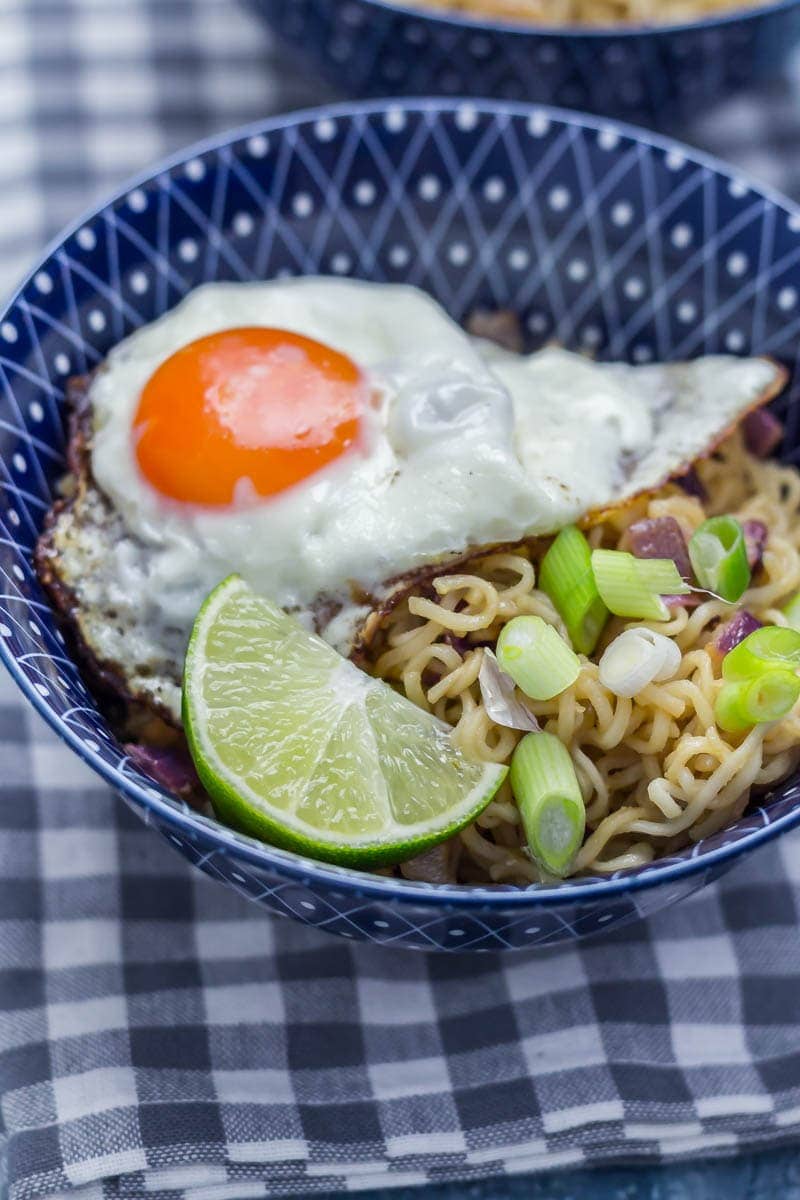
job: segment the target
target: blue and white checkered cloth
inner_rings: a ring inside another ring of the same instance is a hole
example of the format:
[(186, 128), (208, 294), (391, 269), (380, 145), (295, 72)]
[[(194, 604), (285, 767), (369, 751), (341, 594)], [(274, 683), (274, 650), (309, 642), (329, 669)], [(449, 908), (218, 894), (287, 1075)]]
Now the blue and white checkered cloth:
[[(234, 1200), (523, 1173), (556, 1167), (725, 1154), (800, 1140), (800, 837), (786, 838), (741, 862), (724, 881), (657, 917), (601, 942), (539, 956), (428, 956), (335, 940), (295, 924), (277, 921), (200, 875), (144, 828), (42, 724), (2, 678), (0, 692), (0, 1192), (15, 1200), (65, 1196), (86, 1200)], [(320, 84), (286, 64), (251, 10), (224, 0), (82, 0), (8, 0), (0, 9), (0, 286), (10, 286), (54, 228), (137, 168), (195, 137), (281, 109), (326, 98)], [(800, 112), (789, 85), (776, 84), (770, 97), (736, 100), (688, 136), (795, 195), (800, 194)]]

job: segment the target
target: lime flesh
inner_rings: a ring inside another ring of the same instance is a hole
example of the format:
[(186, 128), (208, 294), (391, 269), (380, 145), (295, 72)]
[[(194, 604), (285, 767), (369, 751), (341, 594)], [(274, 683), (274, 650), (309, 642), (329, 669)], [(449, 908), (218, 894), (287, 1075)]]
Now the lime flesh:
[(239, 576), (229, 576), (208, 596), (195, 622), (186, 658), (183, 693), (183, 717), (189, 744), (199, 774), (222, 821), (249, 834), (318, 859), (361, 867), (401, 861), (451, 836), (474, 819), (488, 803), (507, 774), (506, 766), (469, 762), (453, 744), (449, 727), (363, 672), (271, 602), (253, 592)]

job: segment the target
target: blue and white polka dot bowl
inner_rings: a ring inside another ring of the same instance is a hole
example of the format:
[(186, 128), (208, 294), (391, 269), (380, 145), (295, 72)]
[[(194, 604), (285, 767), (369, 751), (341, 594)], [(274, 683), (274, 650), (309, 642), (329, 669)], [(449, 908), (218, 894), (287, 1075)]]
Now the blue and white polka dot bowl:
[(271, 910), (341, 935), (411, 947), (477, 951), (548, 946), (623, 924), (693, 892), (731, 865), (738, 856), (800, 822), (799, 778), (782, 784), (732, 828), (667, 860), (615, 877), (573, 881), (556, 888), (437, 888), (329, 867), (258, 843), (198, 815), (150, 782), (121, 751), (68, 655), (31, 565), (31, 552), (64, 466), (64, 386), (68, 375), (92, 369), (121, 337), (160, 315), (199, 282), (322, 272), (417, 284), (430, 292), (458, 319), (477, 306), (511, 306), (521, 314), (533, 347), (552, 337), (611, 359), (683, 358), (721, 350), (770, 353), (788, 363), (794, 381), (781, 409), (786, 421), (785, 457), (800, 460), (800, 210), (681, 147), (629, 129), (562, 112), (495, 103), (407, 102), (321, 110), (264, 124), (205, 144), (141, 179), (68, 231), (48, 252), (0, 315), (0, 570), (0, 655), (27, 697), (76, 752), (96, 769), (144, 819), (199, 868)]
[(787, 56), (800, 39), (800, 3), (796, 0), (779, 0), (685, 24), (658, 27), (556, 28), (498, 22), (455, 13), (381, 0), (250, 0), (250, 5), (291, 45), (349, 96), (465, 94), (567, 106), (665, 128), (692, 117), (732, 93), (779, 72)]

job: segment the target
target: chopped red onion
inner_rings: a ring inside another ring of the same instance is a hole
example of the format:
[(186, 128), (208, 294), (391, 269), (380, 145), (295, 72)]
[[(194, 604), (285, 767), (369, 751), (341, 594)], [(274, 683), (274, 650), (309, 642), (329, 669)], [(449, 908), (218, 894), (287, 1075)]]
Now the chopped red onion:
[(686, 594), (666, 595), (662, 595), (661, 599), (669, 610), (672, 611), (681, 607), (690, 610), (696, 608), (708, 599), (709, 595), (701, 590), (697, 590)]
[(454, 634), (448, 631), (442, 636), (442, 641), (455, 649), (463, 658), (469, 650), (474, 647), (474, 643), (470, 643), (468, 639)]
[(748, 414), (742, 423), (745, 445), (752, 454), (760, 458), (766, 458), (778, 445), (782, 439), (784, 430), (782, 424), (768, 409), (762, 408)]
[(717, 652), (724, 656), (744, 639), (757, 629), (762, 627), (762, 623), (748, 611), (743, 609), (738, 612), (728, 621), (718, 627), (715, 634), (712, 645)]
[(687, 494), (696, 498), (702, 502), (706, 501), (708, 497), (706, 489), (701, 480), (698, 473), (694, 467), (690, 467), (684, 474), (674, 478), (674, 482)]
[(478, 679), (482, 697), (488, 715), (496, 724), (509, 728), (525, 731), (540, 731), (540, 726), (536, 717), (526, 704), (517, 697), (514, 682), (510, 675), (501, 669), (494, 654), (488, 649), (484, 649), (483, 658)]
[(466, 328), (470, 335), (490, 341), (514, 353), (521, 354), (524, 348), (524, 339), (520, 319), (513, 310), (503, 309), (492, 311), (477, 308), (467, 319)]
[(636, 558), (647, 558), (672, 559), (683, 579), (692, 578), (692, 570), (685, 538), (677, 521), (671, 516), (647, 518), (635, 522), (629, 526), (623, 539), (625, 545)]
[(457, 883), (454, 867), (454, 846), (451, 839), (432, 848), (399, 865), (400, 872), (406, 879), (433, 884)]
[(204, 795), (204, 790), (188, 750), (180, 745), (167, 748), (150, 746), (137, 743), (126, 743), (123, 748), (139, 769), (167, 789), (182, 797)]
[(768, 528), (764, 522), (757, 520), (746, 520), (742, 524), (748, 564), (753, 574), (760, 568), (769, 534)]

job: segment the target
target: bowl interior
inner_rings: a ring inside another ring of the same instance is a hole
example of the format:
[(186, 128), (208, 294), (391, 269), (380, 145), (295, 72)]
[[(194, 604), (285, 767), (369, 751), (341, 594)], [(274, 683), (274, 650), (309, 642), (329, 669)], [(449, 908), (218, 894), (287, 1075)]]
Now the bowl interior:
[(550, 26), (520, 19), (515, 21), (485, 12), (429, 7), (420, 0), (412, 3), (401, 0), (363, 0), (367, 5), (420, 20), (433, 20), (470, 30), (481, 29), (500, 30), (505, 33), (532, 34), (557, 37), (562, 36), (592, 40), (609, 37), (625, 39), (653, 31), (666, 34), (688, 30), (738, 23), (751, 17), (792, 7), (798, 0), (765, 0), (747, 7), (738, 7), (702, 14), (693, 20), (683, 19), (665, 23), (620, 22), (608, 25), (566, 24)]
[[(341, 878), (349, 872), (309, 863), (227, 831), (192, 813), (136, 771), (108, 729), (67, 652), (29, 558), (64, 467), (63, 395), (67, 377), (92, 369), (121, 337), (170, 308), (195, 285), (210, 280), (255, 280), (289, 274), (328, 273), (415, 284), (432, 294), (458, 319), (477, 306), (513, 308), (522, 315), (531, 348), (553, 339), (612, 360), (680, 359), (716, 352), (770, 353), (788, 364), (793, 380), (778, 409), (786, 422), (785, 459), (800, 458), (798, 339), (800, 335), (800, 213), (779, 198), (763, 194), (707, 159), (628, 128), (560, 112), (499, 104), (413, 101), (330, 109), (261, 125), (202, 146), (134, 184), (66, 234), (50, 251), (0, 315), (0, 564), (5, 584), (0, 601), (0, 653), (29, 697), (69, 743), (119, 788), (185, 830), (199, 824), (239, 852), (286, 870)], [(690, 862), (708, 861), (795, 821), (800, 787), (793, 778), (733, 827), (676, 856), (636, 871), (638, 883)], [(420, 885), (391, 882), (392, 888), (419, 894)], [(600, 879), (566, 885), (608, 888)]]

